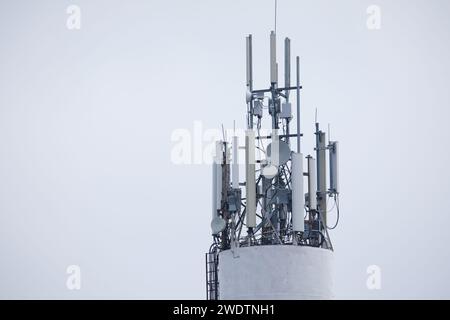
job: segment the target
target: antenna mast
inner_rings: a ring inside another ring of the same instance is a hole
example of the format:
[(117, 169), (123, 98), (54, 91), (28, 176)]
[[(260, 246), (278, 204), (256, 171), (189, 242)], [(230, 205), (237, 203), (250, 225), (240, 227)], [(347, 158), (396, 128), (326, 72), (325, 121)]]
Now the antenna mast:
[[(276, 292), (289, 292), (294, 287), (301, 293), (319, 284), (300, 281), (298, 285), (276, 288), (264, 288), (256, 280), (252, 282), (254, 270), (279, 270), (273, 277), (289, 273), (286, 260), (274, 261), (273, 256), (290, 249), (289, 257), (296, 257), (294, 262), (301, 269), (294, 274), (312, 280), (328, 276), (328, 260), (333, 248), (328, 231), (327, 197), (334, 199), (338, 205), (339, 188), (338, 181), (338, 142), (332, 141), (326, 142), (326, 135), (320, 128), (315, 110), (315, 158), (311, 155), (303, 156), (301, 146), (301, 104), (300, 57), (296, 55), (296, 84), (291, 86), (291, 39), (284, 38), (284, 84), (280, 85), (276, 52), (277, 4), (275, 0), (275, 19), (274, 30), (270, 32), (270, 76), (267, 87), (259, 89), (253, 88), (253, 66), (252, 35), (246, 36), (246, 83), (247, 127), (245, 131), (245, 140), (241, 144), (234, 128), (230, 143), (223, 127), (223, 141), (217, 141), (213, 175), (212, 234), (214, 241), (207, 255), (207, 297), (211, 299), (224, 298), (236, 298), (241, 294), (248, 296), (240, 291), (244, 283), (248, 284), (249, 292), (254, 288), (252, 297), (270, 297), (270, 292), (262, 292), (262, 288)], [(293, 117), (290, 95), (294, 89), (296, 94), (296, 132), (291, 133), (290, 123)], [(240, 181), (238, 159), (239, 149), (245, 149), (245, 181)], [(270, 116), (271, 125), (263, 136), (261, 133), (262, 117)], [(304, 260), (307, 256), (317, 263), (312, 269)], [(329, 291), (319, 287), (324, 297), (329, 297)], [(263, 157), (256, 158), (257, 147)], [(307, 191), (304, 190), (304, 179), (307, 179)], [(331, 184), (327, 187), (327, 170)], [(282, 285), (287, 281), (270, 281)], [(325, 161), (329, 152), (329, 167)], [(295, 150), (290, 149), (295, 139)], [(217, 267), (220, 254), (221, 268)], [(220, 279), (226, 279), (220, 286)], [(257, 275), (259, 279), (267, 275)], [(292, 294), (285, 297), (298, 297)], [(257, 131), (253, 128), (257, 122)]]

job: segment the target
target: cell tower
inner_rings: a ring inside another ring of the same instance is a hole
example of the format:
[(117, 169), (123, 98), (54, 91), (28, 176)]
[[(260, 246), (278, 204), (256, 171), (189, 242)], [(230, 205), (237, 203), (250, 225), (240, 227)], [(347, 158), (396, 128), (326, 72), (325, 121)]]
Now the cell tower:
[[(338, 153), (338, 141), (326, 141), (326, 133), (321, 131), (316, 119), (315, 130), (316, 143), (315, 156), (303, 156), (301, 148), (300, 113), (300, 60), (296, 56), (296, 86), (291, 86), (291, 65), (290, 38), (284, 40), (285, 64), (284, 88), (279, 86), (276, 53), (276, 34), (273, 30), (270, 35), (270, 88), (255, 90), (253, 86), (252, 47), (252, 35), (246, 37), (247, 75), (247, 129), (245, 133), (245, 147), (240, 147), (238, 136), (233, 136), (231, 141), (217, 141), (212, 173), (212, 234), (214, 241), (206, 255), (206, 287), (207, 299), (328, 299), (333, 297), (331, 263), (333, 255), (333, 248), (328, 231), (337, 226), (329, 227), (327, 216), (327, 199), (334, 200), (338, 220), (339, 214)], [(245, 148), (245, 181), (239, 181), (239, 149)], [(291, 133), (291, 123), (293, 119), (290, 94), (294, 90), (296, 94), (296, 133)], [(270, 135), (261, 135), (262, 117), (271, 116)], [(329, 185), (327, 189), (327, 152), (329, 164)]]

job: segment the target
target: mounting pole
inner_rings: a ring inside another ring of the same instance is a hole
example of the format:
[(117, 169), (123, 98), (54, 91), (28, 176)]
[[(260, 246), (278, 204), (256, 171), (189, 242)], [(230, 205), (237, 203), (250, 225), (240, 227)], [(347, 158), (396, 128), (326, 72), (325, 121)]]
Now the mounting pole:
[[(290, 86), (290, 79), (291, 75), (290, 72), (291, 66), (291, 62), (290, 43), (290, 39), (286, 37), (285, 40), (285, 88), (289, 88)], [(289, 90), (285, 90), (286, 100), (286, 102), (289, 102)]]
[(296, 75), (297, 85), (296, 89), (297, 97), (296, 101), (297, 105), (297, 153), (301, 153), (301, 146), (300, 139), (301, 135), (300, 118), (300, 60), (298, 55), (296, 58)]
[[(287, 36), (285, 39), (285, 64), (284, 62), (285, 70), (285, 88), (289, 88), (291, 84), (291, 51), (290, 40)], [(290, 123), (291, 119), (289, 118), (285, 118), (286, 126), (286, 135), (290, 136)], [(289, 100), (290, 90), (286, 89), (284, 93), (285, 93), (285, 99), (286, 105), (289, 105)], [(290, 146), (290, 138), (286, 138), (285, 140)]]
[(319, 129), (319, 123), (316, 123), (316, 150), (317, 172), (317, 185), (318, 189), (317, 196), (317, 202), (318, 206), (317, 209), (320, 215), (321, 215), (321, 219), (324, 225), (321, 227), (325, 228), (327, 224), (327, 212), (326, 197), (327, 195), (326, 180), (326, 134)]

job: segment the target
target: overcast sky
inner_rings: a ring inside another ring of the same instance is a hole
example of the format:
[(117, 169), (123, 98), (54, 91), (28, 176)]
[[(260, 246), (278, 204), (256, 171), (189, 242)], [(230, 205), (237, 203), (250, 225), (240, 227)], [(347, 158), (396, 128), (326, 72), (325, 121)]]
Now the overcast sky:
[[(172, 133), (179, 128), (194, 131), (194, 121), (200, 121), (204, 129), (245, 125), (245, 35), (253, 33), (255, 88), (269, 85), (269, 34), (274, 24), (273, 0), (219, 1), (113, 1), (109, 0), (37, 1), (0, 1), (0, 298), (102, 298), (205, 299), (204, 255), (210, 244), (210, 167), (205, 164), (177, 165), (171, 160)], [(277, 31), (280, 46), (285, 35), (292, 39), (292, 54), (301, 56), (303, 93), (302, 108), (303, 153), (313, 153), (314, 108), (324, 129), (331, 122), (332, 139), (340, 140), (341, 223), (331, 234), (335, 250), (335, 298), (450, 298), (450, 254), (448, 250), (450, 218), (449, 122), (450, 114), (450, 19), (450, 2), (446, 0), (309, 1), (279, 0)], [(81, 290), (68, 290), (66, 268), (72, 264), (81, 267)], [(382, 289), (370, 291), (366, 285), (369, 265), (381, 267)], [(67, 29), (67, 6), (76, 4), (81, 10), (81, 29)], [(367, 8), (374, 3), (381, 9), (381, 30), (369, 30)]]

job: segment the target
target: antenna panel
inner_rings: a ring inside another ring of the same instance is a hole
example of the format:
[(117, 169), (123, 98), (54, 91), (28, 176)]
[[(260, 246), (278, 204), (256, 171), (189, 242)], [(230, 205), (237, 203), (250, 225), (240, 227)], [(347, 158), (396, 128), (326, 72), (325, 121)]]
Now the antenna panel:
[(338, 162), (338, 142), (336, 141), (332, 142), (330, 141), (329, 151), (330, 171), (330, 191), (333, 193), (338, 194), (339, 192), (339, 184), (338, 167), (339, 169)]
[(317, 185), (316, 162), (316, 161), (313, 157), (309, 156), (308, 158), (307, 156), (308, 172), (308, 197), (309, 201), (308, 206), (310, 210), (316, 210), (317, 208), (317, 199), (316, 195)]
[(252, 228), (256, 227), (256, 190), (255, 167), (255, 132), (252, 130), (247, 130), (246, 132), (245, 155), (246, 153), (246, 201), (246, 222), (248, 228)]
[(303, 232), (304, 230), (304, 204), (303, 181), (303, 157), (301, 153), (292, 153), (292, 170), (291, 174), (292, 202), (292, 226), (294, 231)]

